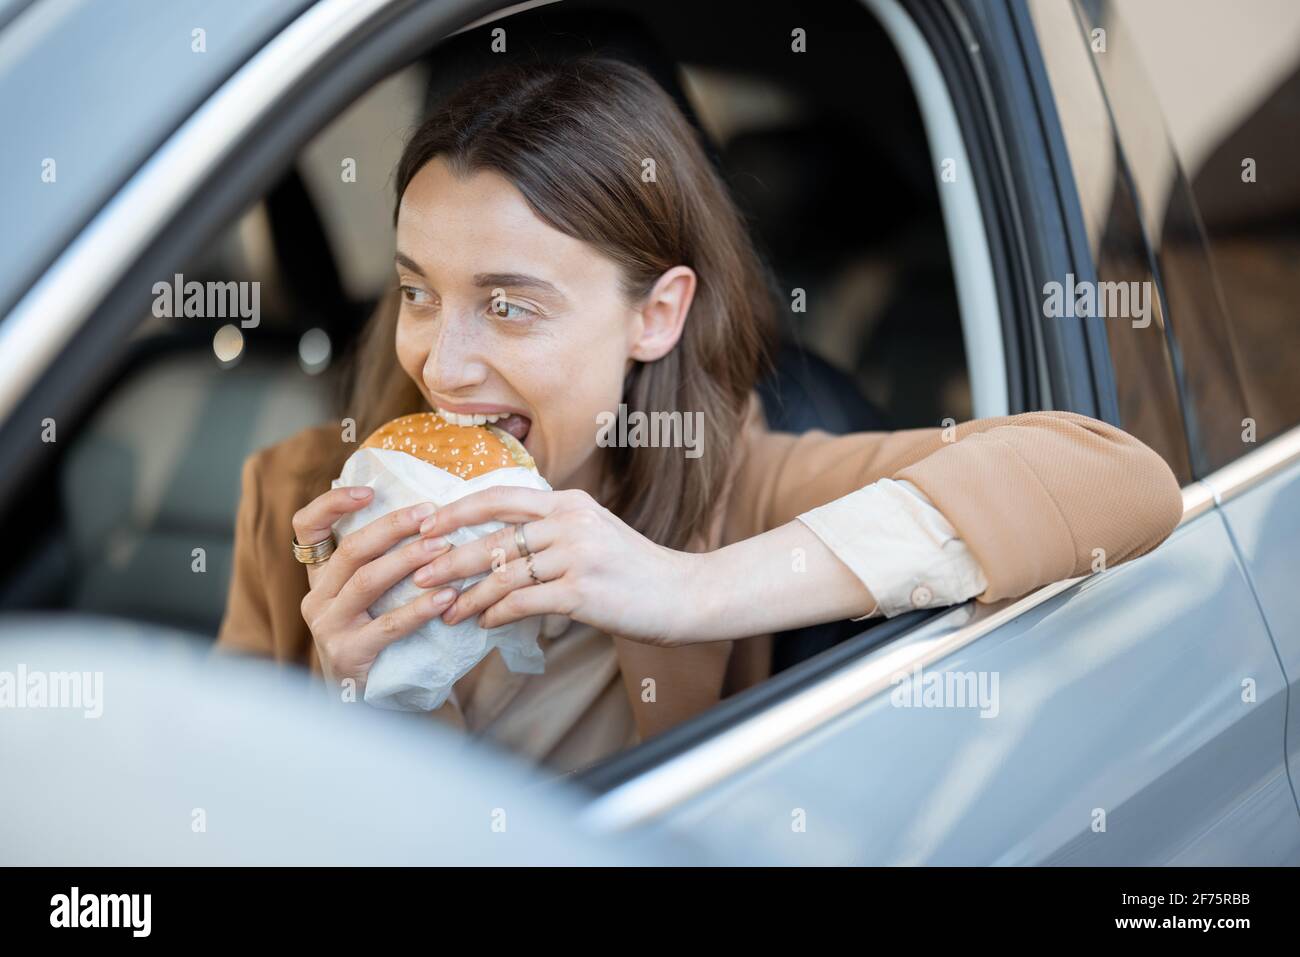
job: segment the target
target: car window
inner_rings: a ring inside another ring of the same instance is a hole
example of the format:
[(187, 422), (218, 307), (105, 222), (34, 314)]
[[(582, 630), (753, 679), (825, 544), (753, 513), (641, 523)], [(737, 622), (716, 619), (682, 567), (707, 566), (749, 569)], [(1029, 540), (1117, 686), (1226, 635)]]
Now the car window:
[[(1202, 435), (1214, 467), (1300, 423), (1300, 387), (1295, 383), (1295, 356), (1300, 348), (1296, 303), (1300, 299), (1300, 5), (1293, 0), (1256, 0), (1246, 9), (1228, 11), (1216, 0), (1125, 0), (1103, 10), (1112, 20), (1121, 18), (1122, 36), (1130, 39), (1114, 52), (1141, 61), (1196, 211), (1183, 221), (1166, 222), (1165, 246), (1180, 250), (1192, 244), (1177, 240), (1184, 233), (1208, 246), (1208, 257), (1197, 253), (1184, 262), (1179, 281), (1187, 283), (1190, 292), (1227, 313), (1226, 337), (1213, 337), (1238, 366), (1245, 407), (1229, 388), (1206, 395), (1206, 400), (1225, 404), (1220, 415), (1202, 407)], [(1169, 203), (1170, 211), (1185, 217), (1190, 213), (1182, 203)]]
[[(1126, 315), (1081, 320), (1065, 309), (1065, 315), (1051, 315), (1045, 300), (1045, 321), (1083, 321), (1104, 323), (1116, 386), (1121, 426), (1160, 453), (1183, 484), (1192, 479), (1191, 455), (1184, 425), (1175, 366), (1177, 358), (1160, 298), (1156, 293), (1154, 265), (1143, 231), (1126, 157), (1117, 141), (1105, 98), (1090, 61), (1090, 45), (1069, 5), (1053, 0), (1034, 0), (1031, 9), (1076, 182), (1098, 284), (1123, 284), (1123, 290), (1140, 290), (1149, 313), (1141, 316), (1131, 300)], [(1076, 280), (1091, 281), (1069, 276), (1059, 278), (1065, 295), (1072, 298)]]
[[(447, 63), (447, 42), (361, 99), (299, 151), (289, 168), (265, 172), (266, 193), (229, 213), (226, 231), (214, 227), (201, 252), (162, 269), (165, 310), (142, 311), (130, 361), (120, 366), (83, 420), (63, 426), (45, 490), (60, 524), (17, 538), (62, 557), (40, 568), (40, 582), (23, 581), (0, 596), (0, 608), (57, 605), (74, 611), (173, 624), (203, 636), (215, 633), (227, 594), (242, 461), (254, 450), (315, 423), (338, 421), (333, 378), (376, 294), (392, 283), (392, 171), (404, 139), (435, 89), (423, 71)], [(723, 175), (769, 264), (781, 299), (791, 307), (781, 316), (788, 347), (780, 389), (763, 395), (774, 428), (852, 431), (940, 425), (971, 414), (970, 390), (946, 230), (920, 108), (890, 38), (861, 4), (846, 2), (819, 12), (815, 31), (840, 52), (826, 57), (836, 71), (789, 72), (783, 47), (766, 64), (728, 55), (737, 11), (710, 11), (707, 30), (718, 42), (700, 43), (703, 22), (693, 22), (664, 38)], [(785, 633), (771, 667), (779, 671), (869, 627), (846, 620)], [(178, 288), (192, 282), (207, 289), (235, 287), (240, 301), (185, 313)], [(743, 45), (749, 51), (787, 19), (770, 11)], [(879, 91), (880, 100), (836, 96), (848, 78)], [(260, 305), (245, 316), (244, 291)]]
[[(112, 3), (37, 3), (26, 5), (0, 28), (0, 128), (6, 131), (6, 148), (0, 151), (0, 205), (7, 221), (18, 223), (24, 240), (0, 242), (0, 316), (7, 312), (50, 261), (191, 110), (240, 64), (308, 4), (308, 0), (207, 5), (202, 11), (166, 0), (134, 0), (128, 14)], [(130, 29), (123, 29), (124, 15), (129, 17)]]
[[(224, 614), (231, 569), (242, 463), (252, 452), (335, 417), (339, 375), (351, 332), (392, 277), (391, 175), (407, 130), (418, 117), (425, 68), (417, 63), (389, 77), (339, 115), (304, 146), (292, 168), (274, 180), (269, 190), (204, 243), (199, 253), (167, 270), (151, 305), (130, 336), (120, 370), (85, 418), (63, 434), (41, 502), (59, 519), (30, 532), (37, 547), (58, 560), (21, 562), (33, 572), (0, 584), (0, 607), (62, 606), (74, 611), (170, 625), (201, 635), (215, 635)], [(208, 297), (195, 315), (174, 307), (184, 298), (177, 288), (194, 284), (235, 294)]]
[[(1288, 304), (1297, 292), (1297, 209), (1295, 69), (1300, 60), (1300, 11), (1292, 4), (1268, 1), (1249, 16), (1223, 16), (1221, 6), (1204, 2), (1101, 3), (1075, 0), (1080, 40), (1104, 90), (1106, 106), (1116, 131), (1123, 172), (1132, 184), (1138, 226), (1151, 253), (1152, 270), (1172, 341), (1172, 357), (1184, 413), (1193, 473), (1203, 477), (1296, 422), (1300, 400), (1289, 386), (1284, 357), (1298, 339)], [(1273, 182), (1259, 184), (1260, 159)]]

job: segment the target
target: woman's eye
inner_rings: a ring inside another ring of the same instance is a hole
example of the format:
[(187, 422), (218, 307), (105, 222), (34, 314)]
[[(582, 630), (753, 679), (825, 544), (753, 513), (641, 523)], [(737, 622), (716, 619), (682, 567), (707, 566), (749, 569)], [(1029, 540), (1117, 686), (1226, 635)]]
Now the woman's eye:
[(516, 303), (500, 298), (495, 298), (489, 305), (489, 310), (492, 315), (497, 318), (512, 321), (522, 321), (530, 319), (537, 315), (534, 311)]
[(428, 293), (424, 290), (408, 285), (401, 285), (399, 288), (403, 300), (414, 305), (424, 305), (431, 301)]

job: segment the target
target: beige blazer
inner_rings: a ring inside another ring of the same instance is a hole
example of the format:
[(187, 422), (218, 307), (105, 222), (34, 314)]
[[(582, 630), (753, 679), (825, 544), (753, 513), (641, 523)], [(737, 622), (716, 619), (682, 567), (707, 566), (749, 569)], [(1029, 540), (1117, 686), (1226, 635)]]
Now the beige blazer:
[[(1179, 483), (1163, 460), (1135, 438), (1110, 425), (1072, 413), (1040, 412), (966, 422), (951, 430), (927, 429), (836, 436), (817, 430), (798, 435), (768, 431), (756, 395), (751, 395), (739, 451), (711, 526), (693, 542), (690, 550), (712, 550), (788, 523), (803, 513), (886, 477), (911, 481), (944, 514), (981, 564), (989, 586), (977, 599), (986, 602), (1019, 596), (1050, 582), (1088, 573), (1099, 548), (1109, 568), (1150, 551), (1169, 535), (1182, 517)], [(339, 426), (308, 429), (251, 456), (244, 465), (229, 600), (217, 647), (302, 664), (319, 674), (320, 662), (299, 606), (307, 590), (307, 576), (290, 552), (292, 514), (325, 489), (312, 486), (308, 477), (342, 440)], [(705, 710), (724, 698), (770, 675), (771, 635), (663, 649), (614, 636), (621, 676), (642, 742)], [(655, 679), (656, 702), (643, 703), (640, 691), (645, 678)]]

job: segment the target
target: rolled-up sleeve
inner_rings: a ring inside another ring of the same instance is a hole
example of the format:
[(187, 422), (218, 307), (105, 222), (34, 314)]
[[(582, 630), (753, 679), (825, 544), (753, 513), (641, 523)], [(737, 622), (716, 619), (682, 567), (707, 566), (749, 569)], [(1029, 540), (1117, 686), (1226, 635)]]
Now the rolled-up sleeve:
[(1044, 584), (1090, 573), (1100, 555), (1109, 569), (1149, 552), (1170, 535), (1183, 515), (1182, 494), (1172, 470), (1154, 451), (1113, 425), (1069, 412), (1035, 412), (967, 422), (946, 428), (832, 435), (815, 429), (801, 434), (766, 432), (757, 425), (746, 430), (747, 446), (727, 524), (728, 540), (734, 541), (780, 526), (885, 479), (910, 482), (949, 523), (984, 572), (988, 587), (974, 597), (986, 603), (1023, 595)]
[(879, 613), (889, 618), (913, 609), (947, 606), (963, 602), (983, 592), (988, 586), (981, 566), (949, 522), (912, 483), (901, 480), (883, 479), (797, 516), (866, 586), (879, 604), (855, 621)]

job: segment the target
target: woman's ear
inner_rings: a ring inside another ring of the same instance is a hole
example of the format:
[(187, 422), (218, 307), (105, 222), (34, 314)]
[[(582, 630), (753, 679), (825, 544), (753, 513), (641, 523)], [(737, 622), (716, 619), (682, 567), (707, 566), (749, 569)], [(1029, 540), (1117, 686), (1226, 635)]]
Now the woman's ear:
[(633, 330), (634, 338), (629, 348), (629, 358), (644, 362), (654, 361), (666, 355), (677, 343), (681, 336), (697, 284), (696, 274), (689, 266), (677, 266), (668, 270), (658, 279), (638, 310), (640, 321)]

